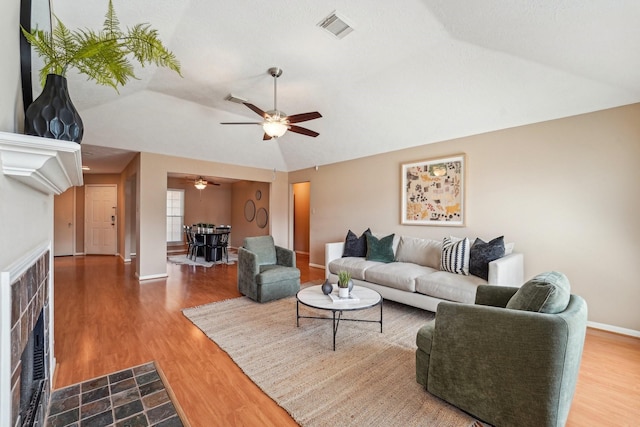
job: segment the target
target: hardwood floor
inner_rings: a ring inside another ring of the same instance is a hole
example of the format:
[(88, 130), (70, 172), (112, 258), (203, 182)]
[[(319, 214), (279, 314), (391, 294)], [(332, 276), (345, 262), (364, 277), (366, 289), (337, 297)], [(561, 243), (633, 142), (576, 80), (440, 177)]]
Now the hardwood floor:
[[(236, 287), (236, 266), (220, 265), (209, 268), (167, 264), (168, 279), (139, 282), (134, 278), (135, 265), (123, 264), (116, 256), (57, 257), (54, 262), (55, 286), (55, 352), (58, 364), (54, 381), (55, 389), (154, 360), (158, 363), (192, 427), (231, 426), (293, 426), (297, 425), (285, 411), (277, 405), (246, 377), (223, 351), (182, 315), (182, 309), (239, 296)], [(577, 390), (567, 426), (627, 426), (640, 425), (640, 340), (595, 330), (588, 330)], [(298, 262), (303, 282), (324, 279), (324, 270), (308, 267), (308, 258), (298, 254)]]

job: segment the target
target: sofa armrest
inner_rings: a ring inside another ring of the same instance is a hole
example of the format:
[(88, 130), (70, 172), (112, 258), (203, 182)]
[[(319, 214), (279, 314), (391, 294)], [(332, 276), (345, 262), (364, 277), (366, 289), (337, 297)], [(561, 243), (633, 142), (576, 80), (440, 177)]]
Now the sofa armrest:
[(282, 266), (291, 267), (296, 267), (296, 256), (294, 251), (289, 249), (278, 246), (275, 246), (276, 252), (277, 264)]
[(524, 268), (523, 253), (512, 253), (508, 255), (493, 261), (489, 263), (488, 285), (511, 286), (521, 286), (524, 281)]
[(517, 287), (486, 285), (481, 285), (477, 287), (475, 302), (476, 305), (481, 305), (499, 307), (506, 307), (507, 303), (519, 288)]
[(325, 244), (325, 274), (328, 279), (330, 274), (329, 267), (329, 263), (334, 260), (342, 257), (344, 250), (344, 241), (340, 242), (334, 242)]
[(248, 250), (243, 247), (239, 247), (238, 250), (237, 286), (240, 293), (254, 298), (256, 293), (254, 284), (256, 275), (259, 273), (259, 266), (257, 254)]

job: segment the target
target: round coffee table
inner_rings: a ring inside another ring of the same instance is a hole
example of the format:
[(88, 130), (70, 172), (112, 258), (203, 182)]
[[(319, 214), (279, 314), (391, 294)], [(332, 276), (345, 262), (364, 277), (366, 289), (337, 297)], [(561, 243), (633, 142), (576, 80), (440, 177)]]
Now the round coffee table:
[[(354, 298), (348, 299), (341, 299), (337, 298), (337, 287), (334, 286), (334, 290), (332, 293), (333, 299), (322, 292), (321, 285), (307, 287), (299, 291), (296, 296), (297, 300), (296, 308), (297, 322), (297, 327), (299, 327), (299, 319), (303, 318), (333, 320), (333, 351), (336, 347), (335, 340), (340, 320), (362, 322), (380, 323), (380, 331), (382, 334), (383, 320), (383, 299), (379, 293), (371, 289), (360, 286), (354, 286), (351, 293)], [(380, 305), (380, 320), (355, 319), (342, 317), (343, 312), (362, 310)], [(333, 317), (301, 316), (299, 309), (300, 304), (316, 309), (331, 311)]]

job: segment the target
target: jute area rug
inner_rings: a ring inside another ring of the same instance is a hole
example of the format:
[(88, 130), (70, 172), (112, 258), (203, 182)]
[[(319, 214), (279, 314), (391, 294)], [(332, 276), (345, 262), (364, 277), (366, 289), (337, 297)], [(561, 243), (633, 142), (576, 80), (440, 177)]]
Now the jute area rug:
[[(336, 340), (336, 352), (332, 351), (332, 324), (330, 320), (300, 319), (300, 326), (296, 328), (296, 298), (292, 297), (262, 304), (252, 301), (247, 296), (187, 309), (182, 312), (188, 318), (231, 357), (240, 368), (268, 395), (300, 424), (306, 426), (481, 426), (467, 414), (426, 392), (415, 380), (415, 341), (417, 330), (424, 324), (433, 319), (433, 313), (387, 301), (383, 303), (383, 334), (378, 323), (340, 322)], [(378, 319), (379, 307), (345, 314), (345, 317)], [(314, 310), (300, 305), (300, 315), (330, 316), (331, 312)]]
[(194, 260), (187, 257), (187, 255), (183, 255), (169, 256), (168, 259), (171, 262), (175, 264), (184, 264), (194, 266), (211, 267), (218, 264), (226, 264), (230, 265), (234, 264), (237, 260), (237, 255), (230, 253), (228, 261), (227, 263), (226, 257), (222, 260), (214, 262), (210, 262), (201, 257), (198, 257)]

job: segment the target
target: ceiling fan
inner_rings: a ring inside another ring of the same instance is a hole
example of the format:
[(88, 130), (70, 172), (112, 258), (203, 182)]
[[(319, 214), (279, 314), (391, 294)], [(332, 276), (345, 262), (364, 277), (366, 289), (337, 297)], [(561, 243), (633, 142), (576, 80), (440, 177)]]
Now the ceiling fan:
[(197, 179), (195, 178), (187, 178), (187, 182), (193, 184), (196, 188), (200, 190), (204, 189), (209, 185), (220, 186), (220, 184), (212, 181), (208, 181), (201, 176), (200, 175)]
[(277, 67), (272, 67), (267, 71), (274, 79), (274, 106), (273, 110), (265, 111), (254, 105), (248, 102), (241, 102), (246, 106), (265, 119), (261, 122), (225, 122), (220, 124), (229, 125), (243, 124), (262, 125), (264, 132), (263, 140), (268, 140), (280, 137), (285, 134), (287, 130), (308, 136), (317, 137), (319, 133), (303, 127), (298, 126), (294, 124), (323, 117), (319, 112), (312, 112), (292, 115), (288, 116), (283, 112), (277, 109), (277, 78), (281, 76), (283, 71)]

